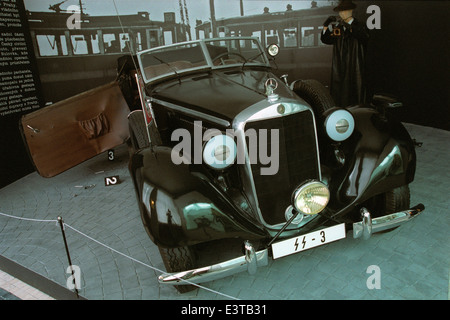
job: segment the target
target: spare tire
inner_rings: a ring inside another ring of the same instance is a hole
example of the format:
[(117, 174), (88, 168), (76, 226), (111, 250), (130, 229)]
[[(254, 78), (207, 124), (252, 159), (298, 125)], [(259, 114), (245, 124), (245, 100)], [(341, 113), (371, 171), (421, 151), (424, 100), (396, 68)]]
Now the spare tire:
[(136, 151), (148, 147), (150, 143), (146, 130), (146, 126), (143, 111), (141, 110), (137, 110), (132, 112), (128, 115), (128, 120), (131, 144), (135, 152)]
[(326, 111), (335, 107), (337, 107), (328, 89), (324, 86), (317, 80), (309, 79), (311, 80), (299, 80), (295, 81), (291, 84), (291, 88), (296, 94), (307, 102), (313, 109), (315, 116), (321, 118)]

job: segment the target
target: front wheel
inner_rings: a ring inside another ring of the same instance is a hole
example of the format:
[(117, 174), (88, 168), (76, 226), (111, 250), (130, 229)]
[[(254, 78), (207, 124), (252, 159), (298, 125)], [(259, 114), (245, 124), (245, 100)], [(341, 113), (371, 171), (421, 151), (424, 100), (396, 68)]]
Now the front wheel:
[[(183, 271), (190, 270), (196, 267), (196, 261), (194, 252), (192, 248), (188, 246), (175, 248), (165, 248), (158, 246), (162, 259), (166, 269), (170, 273), (174, 273)], [(193, 285), (179, 285), (174, 287), (181, 293), (184, 293), (192, 291), (196, 289), (197, 287)]]
[[(381, 217), (382, 216), (409, 209), (410, 207), (410, 190), (408, 185), (404, 185), (377, 196), (370, 200), (366, 205), (371, 213), (373, 218)], [(381, 232), (380, 233), (388, 232), (393, 230), (398, 227), (395, 227)]]
[(403, 186), (395, 189), (385, 194), (385, 201), (387, 214), (393, 213), (399, 211), (406, 210), (410, 208), (410, 190), (408, 184)]

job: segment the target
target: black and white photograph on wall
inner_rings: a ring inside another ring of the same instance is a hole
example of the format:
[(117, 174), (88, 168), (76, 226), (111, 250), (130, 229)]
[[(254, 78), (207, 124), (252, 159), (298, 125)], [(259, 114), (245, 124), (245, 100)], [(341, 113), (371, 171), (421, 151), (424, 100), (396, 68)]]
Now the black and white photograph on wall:
[[(101, 84), (114, 78), (117, 72), (117, 58), (123, 55), (165, 45), (192, 40), (216, 37), (243, 36), (257, 37), (265, 45), (276, 43), (287, 49), (285, 53), (287, 60), (280, 65), (281, 72), (298, 69), (308, 77), (318, 73), (325, 81), (329, 82), (330, 53), (331, 49), (321, 42), (319, 37), (324, 19), (334, 12), (330, 9), (334, 1), (295, 1), (291, 4), (280, 1), (247, 1), (244, 6), (244, 1), (216, 1), (202, 0), (181, 1), (134, 0), (131, 7), (128, 2), (116, 1), (116, 5), (105, 5), (108, 1), (97, 0), (90, 2), (67, 1), (55, 4), (51, 1), (25, 1), (27, 15), (44, 86), (46, 102), (56, 102)], [(65, 85), (70, 81), (71, 86)]]
[(365, 0), (0, 0), (0, 300), (178, 300), (170, 314), (219, 316), (238, 315), (273, 316), (289, 300), (448, 300), (450, 296), (449, 273), (450, 259), (448, 180), (449, 138), (449, 44), (441, 40), (450, 30), (447, 21), (449, 1)]

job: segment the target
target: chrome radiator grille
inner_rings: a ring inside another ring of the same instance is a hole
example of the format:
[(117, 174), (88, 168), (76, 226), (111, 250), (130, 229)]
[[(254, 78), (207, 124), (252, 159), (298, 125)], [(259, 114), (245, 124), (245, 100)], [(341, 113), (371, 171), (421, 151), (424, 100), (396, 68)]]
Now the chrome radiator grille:
[(271, 143), (271, 129), (279, 129), (279, 170), (273, 175), (261, 175), (261, 168), (270, 166), (261, 164), (259, 160), (255, 163), (251, 163), (251, 169), (260, 211), (265, 222), (269, 225), (274, 225), (286, 222), (285, 217), (285, 212), (287, 208), (291, 203), (291, 196), (296, 187), (306, 180), (311, 179), (319, 179), (320, 176), (314, 120), (311, 112), (309, 110), (282, 117), (250, 122), (246, 124), (245, 130), (253, 129), (257, 132), (262, 129), (268, 130), (268, 155), (273, 150)]

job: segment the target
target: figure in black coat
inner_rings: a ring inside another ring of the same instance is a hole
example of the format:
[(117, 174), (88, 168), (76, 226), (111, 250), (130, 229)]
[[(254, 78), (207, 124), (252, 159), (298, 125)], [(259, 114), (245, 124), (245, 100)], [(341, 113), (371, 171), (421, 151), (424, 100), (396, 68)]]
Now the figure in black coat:
[(327, 19), (324, 24), (324, 30), (321, 36), (321, 41), (326, 44), (333, 45), (332, 72), (330, 91), (338, 107), (346, 107), (350, 105), (365, 103), (366, 99), (365, 76), (365, 61), (366, 49), (369, 36), (367, 28), (364, 24), (353, 18), (353, 11), (357, 6), (351, 1), (344, 0), (333, 10), (339, 13), (341, 20), (337, 25), (333, 24), (331, 29), (330, 25), (337, 21), (336, 17), (332, 16)]

